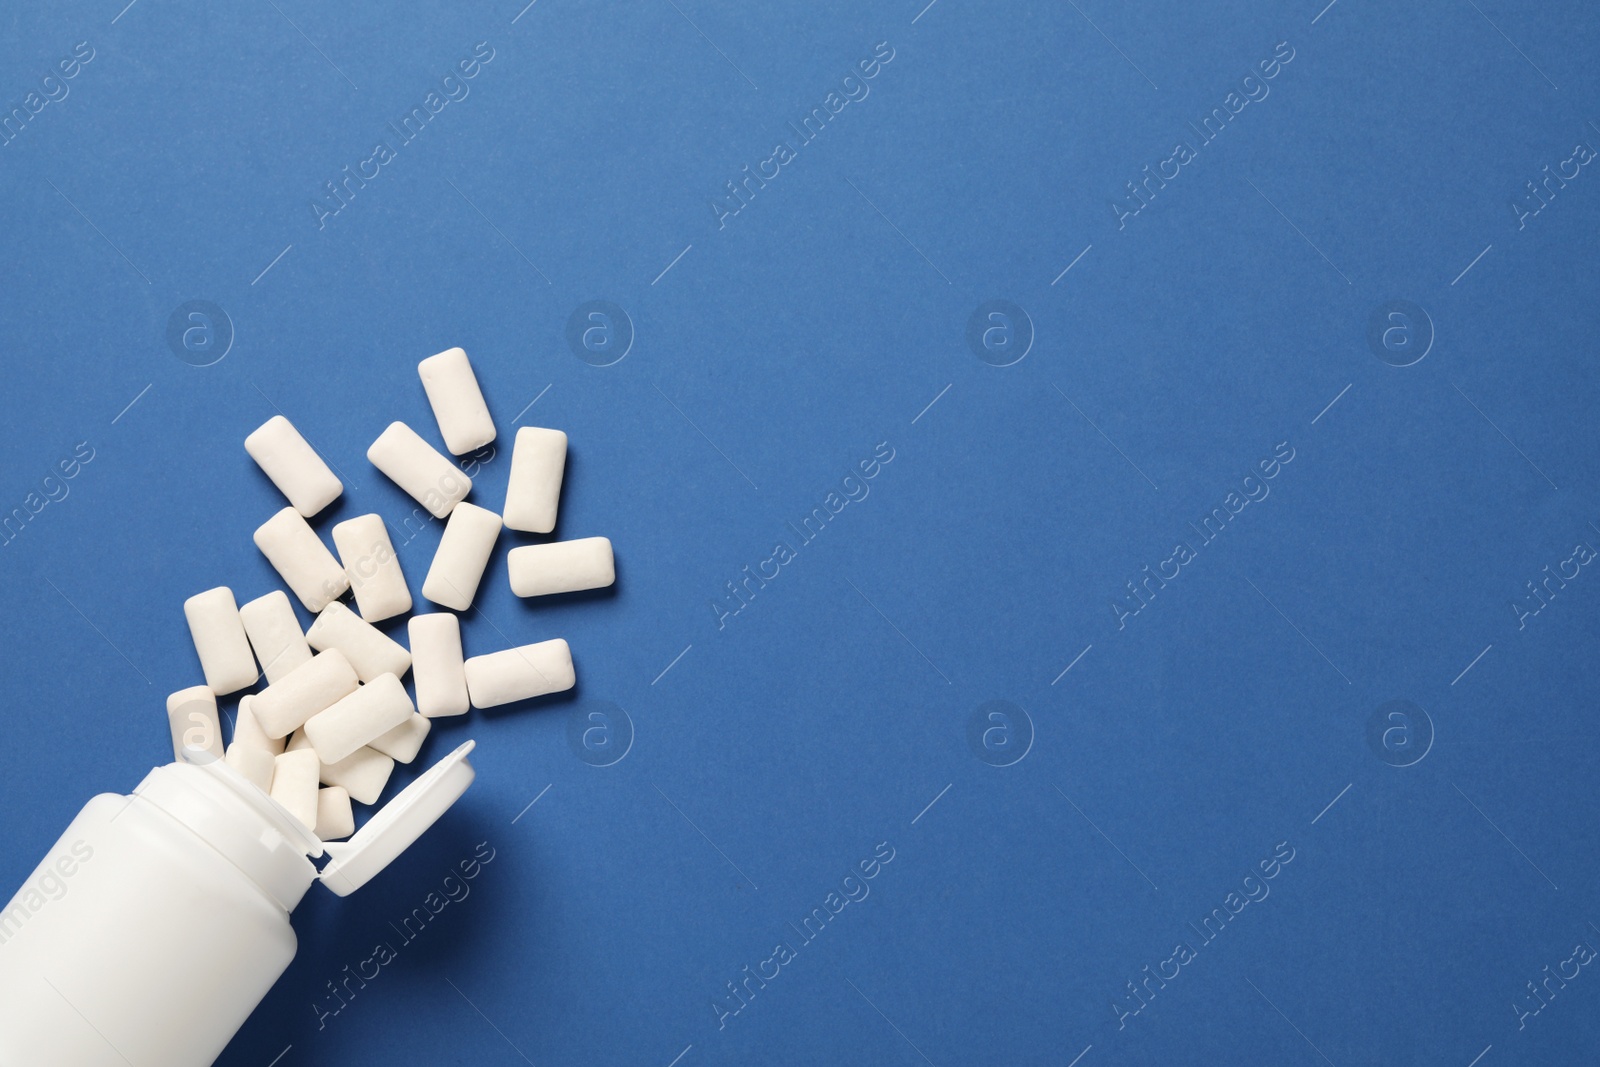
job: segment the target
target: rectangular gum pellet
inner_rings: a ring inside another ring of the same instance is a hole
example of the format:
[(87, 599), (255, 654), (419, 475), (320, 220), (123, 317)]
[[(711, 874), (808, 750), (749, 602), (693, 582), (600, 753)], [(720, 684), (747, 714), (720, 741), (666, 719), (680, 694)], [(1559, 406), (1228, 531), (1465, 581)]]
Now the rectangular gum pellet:
[(369, 747), (362, 747), (344, 759), (332, 764), (322, 763), (320, 779), (324, 785), (344, 787), (355, 801), (369, 805), (377, 802), (393, 770), (395, 762), (392, 758)]
[(460, 503), (450, 516), (422, 588), (423, 597), (437, 604), (459, 611), (470, 608), (502, 527), (501, 516), (470, 503)]
[(465, 663), (465, 672), (472, 705), (481, 709), (569, 689), (575, 684), (575, 672), (568, 643), (562, 639), (554, 639), (468, 659)]
[(378, 514), (367, 514), (333, 525), (331, 535), (354, 595), (361, 617), (369, 622), (377, 622), (410, 612), (413, 602), (384, 520)]
[(349, 582), (343, 568), (300, 513), (292, 508), (284, 508), (257, 529), (254, 535), (255, 543), (309, 612), (317, 613), (348, 590)]
[(315, 828), (317, 813), (317, 796), (320, 766), (316, 752), (310, 749), (286, 752), (275, 757), (275, 766), (270, 792), (271, 798), (285, 807), (309, 830)]
[(234, 727), (229, 749), (240, 747), (256, 748), (270, 755), (277, 755), (284, 750), (285, 742), (284, 738), (270, 738), (257, 720), (253, 704), (256, 697), (248, 694), (241, 697), (236, 714)]
[(355, 827), (350, 795), (344, 787), (333, 786), (319, 789), (317, 795), (317, 814), (313, 833), (322, 841), (341, 840), (353, 835)]
[(310, 518), (332, 503), (342, 492), (342, 484), (338, 478), (286, 417), (277, 414), (245, 438), (245, 449), (288, 500), (291, 506), (304, 517)]
[(227, 587), (216, 587), (188, 598), (184, 604), (184, 612), (208, 687), (216, 694), (229, 694), (252, 685), (257, 680), (256, 663), (232, 590)]
[(359, 683), (356, 673), (343, 654), (335, 649), (319, 653), (280, 681), (269, 686), (254, 698), (251, 708), (258, 723), (268, 738), (283, 738), (301, 726), (310, 718), (356, 690)]
[(466, 714), (470, 707), (465, 672), (459, 620), (455, 614), (445, 612), (413, 616), (407, 624), (413, 660), (412, 672), (418, 711), (429, 718)]
[(228, 747), (223, 761), (263, 791), (270, 794), (276, 763), (275, 755), (257, 748), (235, 744)]
[(397, 421), (390, 424), (368, 449), (367, 457), (371, 463), (435, 517), (443, 520), (472, 489), (471, 479), (450, 460), (429, 444), (405, 423)]
[(496, 430), (468, 357), (463, 348), (455, 347), (420, 361), (418, 371), (443, 438), (450, 452), (462, 456), (495, 440)]
[(533, 427), (523, 427), (516, 433), (504, 511), (504, 523), (507, 528), (524, 532), (549, 533), (555, 526), (568, 444), (567, 435), (562, 431)]
[(370, 747), (389, 756), (399, 763), (408, 764), (414, 760), (431, 728), (431, 720), (417, 712), (391, 730), (369, 742)]
[(405, 722), (416, 710), (397, 676), (385, 673), (306, 721), (303, 729), (322, 763), (336, 763)]
[(222, 758), (224, 754), (217, 703), (213, 690), (207, 686), (196, 686), (173, 693), (167, 698), (166, 705), (175, 762), (182, 762), (184, 748), (198, 749), (215, 758)]
[(607, 537), (592, 537), (568, 541), (523, 546), (512, 549), (507, 557), (510, 586), (518, 597), (530, 597), (601, 588), (612, 585), (615, 580), (615, 567), (612, 545)]
[(359, 617), (341, 602), (336, 601), (329, 604), (315, 619), (306, 636), (311, 647), (320, 651), (335, 649), (344, 654), (360, 681), (367, 683), (386, 673), (404, 676), (411, 667), (411, 654), (401, 645), (368, 622)]
[(252, 648), (269, 685), (277, 681), (311, 658), (312, 654), (287, 595), (281, 590), (274, 591), (249, 602), (239, 608), (239, 615)]

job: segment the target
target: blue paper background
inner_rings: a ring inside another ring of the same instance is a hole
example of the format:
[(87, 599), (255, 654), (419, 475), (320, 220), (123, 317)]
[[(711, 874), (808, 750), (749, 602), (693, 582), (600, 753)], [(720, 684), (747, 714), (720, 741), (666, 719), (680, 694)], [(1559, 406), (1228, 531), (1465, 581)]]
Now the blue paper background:
[[(411, 855), (345, 902), (315, 890), (295, 916), (301, 955), (219, 1063), (1082, 1063), (1579, 1063), (1594, 1059), (1600, 981), (1583, 969), (1536, 1015), (1526, 986), (1600, 938), (1593, 725), (1599, 580), (1585, 566), (1534, 616), (1509, 607), (1583, 543), (1600, 546), (1594, 344), (1600, 180), (1585, 167), (1521, 224), (1511, 202), (1600, 134), (1594, 11), (1575, 0), (1180, 4), (575, 2), (330, 6), (279, 0), (239, 7), (118, 0), (10, 12), (0, 47), (0, 102), (15, 107), (83, 40), (95, 56), (0, 152), (2, 514), (22, 506), (81, 441), (95, 457), (0, 550), (6, 606), (0, 884), (16, 885), (91, 793), (128, 790), (168, 752), (162, 697), (200, 680), (180, 602), (217, 583), (252, 598), (279, 585), (249, 535), (282, 501), (241, 449), (245, 434), (280, 409), (338, 466), (348, 491), (316, 526), (375, 510), (400, 531), (414, 505), (364, 461), (364, 448), (397, 417), (437, 441), (414, 363), (456, 343), (470, 351), (502, 434), (471, 499), (500, 507), (514, 423), (564, 428), (573, 441), (558, 537), (610, 535), (620, 558), (615, 592), (525, 604), (510, 595), (501, 554), (465, 627), (469, 654), (564, 635), (581, 679), (574, 694), (439, 724), (418, 766), (474, 736), (479, 782)], [(494, 59), (321, 228), (311, 204), (482, 41)], [(1111, 204), (1283, 42), (1294, 58), (1121, 229)], [(1134, 617), (1109, 606), (1284, 441), (1295, 458)], [(735, 215), (710, 207), (882, 42), (894, 59)], [(483, 841), (494, 861), (336, 1016), (326, 986), (370, 954)], [(594, 367), (567, 343), (568, 316), (591, 299), (623, 307), (635, 337), (620, 363)], [(991, 299), (1021, 307), (1035, 336), (1023, 360), (997, 368), (968, 346), (968, 318)], [(219, 306), (234, 337), (224, 359), (168, 346), (169, 318), (191, 299)], [(1209, 945), (1191, 930), (1283, 842), (1294, 857)], [(895, 856), (809, 945), (791, 930), (885, 841)], [(789, 530), (880, 447), (894, 456), (810, 545)], [(780, 540), (797, 556), (721, 629), (711, 604)], [(1369, 319), (1391, 300), (1420, 306), (1390, 339), (1429, 346), (1420, 363), (1396, 368), (1368, 342)], [(1367, 722), (1391, 699), (1424, 708), (1435, 740), (1413, 766), (1421, 717), (1374, 745)], [(1136, 1014), (1126, 989), (1183, 939), (1198, 954)], [(728, 990), (786, 939), (799, 951), (733, 1015)], [(625, 733), (633, 745), (613, 766), (569, 738), (594, 721)], [(398, 553), (416, 594), (440, 530), (431, 522)]]

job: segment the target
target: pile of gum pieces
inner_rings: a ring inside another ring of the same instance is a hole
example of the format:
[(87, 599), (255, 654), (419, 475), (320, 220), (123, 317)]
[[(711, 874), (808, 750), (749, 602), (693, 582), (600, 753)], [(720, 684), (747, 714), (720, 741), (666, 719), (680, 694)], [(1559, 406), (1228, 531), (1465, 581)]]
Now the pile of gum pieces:
[[(383, 519), (376, 514), (359, 515), (331, 527), (337, 559), (308, 522), (341, 495), (344, 485), (288, 419), (279, 414), (246, 437), (245, 449), (290, 503), (255, 530), (254, 542), (315, 621), (304, 633), (287, 594), (278, 589), (241, 606), (225, 585), (189, 597), (183, 608), (206, 683), (171, 694), (166, 703), (175, 760), (188, 748), (219, 758), (286, 808), (321, 840), (340, 840), (354, 833), (352, 802), (376, 804), (397, 762), (414, 761), (434, 719), (571, 689), (576, 677), (568, 643), (559, 638), (464, 659), (459, 616), (470, 608), (502, 528), (545, 535), (554, 530), (566, 458), (568, 436), (560, 430), (526, 427), (517, 430), (503, 514), (466, 502), (472, 480), (403, 421), (392, 422), (366, 452), (370, 462), (446, 526), (422, 587), (422, 596), (446, 611), (415, 615), (408, 620), (409, 651), (373, 624), (410, 613), (414, 604)], [(531, 597), (607, 587), (616, 579), (611, 542), (605, 536), (518, 546), (508, 553), (509, 582), (516, 596)], [(465, 350), (456, 347), (422, 360), (417, 369), (445, 445), (457, 457), (494, 441), (495, 427)], [(264, 675), (267, 687), (239, 699), (231, 742), (223, 749), (217, 698), (251, 688)], [(411, 675), (415, 701), (401, 679)], [(339, 598), (352, 592), (355, 611)]]

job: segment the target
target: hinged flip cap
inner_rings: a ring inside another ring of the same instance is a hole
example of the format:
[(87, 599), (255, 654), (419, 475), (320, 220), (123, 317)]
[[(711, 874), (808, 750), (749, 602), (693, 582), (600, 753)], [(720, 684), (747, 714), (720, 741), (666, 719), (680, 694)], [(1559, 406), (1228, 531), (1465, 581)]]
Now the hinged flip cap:
[(475, 772), (466, 757), (476, 745), (469, 740), (442, 759), (377, 811), (363, 828), (346, 842), (328, 842), (323, 846), (331, 859), (321, 870), (319, 878), (335, 895), (346, 896), (363, 886), (386, 867), (438, 820), (475, 780)]

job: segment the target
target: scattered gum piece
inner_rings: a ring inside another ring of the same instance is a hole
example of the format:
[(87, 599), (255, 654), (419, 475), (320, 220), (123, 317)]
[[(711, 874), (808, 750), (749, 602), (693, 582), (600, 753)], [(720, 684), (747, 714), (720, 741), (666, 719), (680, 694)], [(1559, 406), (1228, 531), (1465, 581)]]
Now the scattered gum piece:
[(184, 612), (208, 687), (216, 694), (229, 694), (252, 685), (257, 680), (256, 662), (231, 589), (220, 586), (192, 596), (184, 602)]
[(422, 588), (423, 597), (435, 603), (458, 611), (470, 608), (502, 527), (501, 517), (487, 509), (468, 503), (460, 503), (450, 516)]
[(369, 682), (386, 673), (402, 676), (410, 669), (412, 658), (408, 650), (368, 622), (364, 621), (341, 602), (333, 601), (314, 620), (306, 636), (311, 647), (320, 651), (334, 649), (342, 653), (363, 683)]
[(285, 807), (310, 830), (316, 826), (318, 804), (317, 797), (320, 766), (316, 753), (310, 749), (282, 753), (274, 758), (275, 766), (270, 792), (271, 798)]
[(283, 508), (254, 532), (254, 542), (308, 611), (317, 613), (349, 589), (349, 581), (343, 568), (299, 512), (292, 508)]
[(567, 435), (562, 431), (532, 427), (524, 427), (518, 430), (515, 438), (504, 512), (504, 525), (509, 529), (527, 532), (550, 533), (555, 525), (568, 445)]
[(342, 493), (342, 483), (287, 418), (279, 414), (269, 420), (245, 438), (246, 450), (298, 512), (308, 518), (321, 511)]
[(569, 689), (575, 684), (575, 672), (569, 647), (565, 639), (553, 639), (465, 660), (465, 672), (472, 705), (481, 709)]
[(322, 788), (317, 791), (317, 810), (314, 829), (315, 836), (324, 841), (341, 840), (352, 835), (355, 828), (350, 794), (342, 787), (334, 786)]
[(285, 737), (312, 717), (356, 690), (359, 680), (345, 656), (336, 649), (319, 653), (280, 681), (271, 685), (255, 696), (251, 706), (257, 721), (270, 739)]
[(166, 704), (175, 762), (182, 762), (184, 748), (197, 749), (208, 753), (215, 758), (223, 758), (220, 721), (214, 692), (208, 686), (197, 686), (175, 692), (167, 698)]
[(366, 804), (376, 804), (393, 770), (395, 762), (392, 758), (369, 747), (362, 747), (341, 761), (331, 764), (321, 763), (320, 780), (324, 785), (344, 787), (354, 801)]
[(224, 758), (225, 763), (270, 796), (276, 763), (276, 756), (260, 749), (234, 744), (229, 747)]
[(239, 614), (251, 646), (269, 684), (276, 682), (311, 658), (312, 652), (306, 641), (288, 596), (282, 590), (275, 590), (240, 607)]
[(389, 756), (398, 762), (408, 764), (414, 760), (431, 728), (431, 720), (423, 715), (414, 713), (399, 725), (368, 743), (370, 747)]
[(234, 728), (229, 750), (238, 747), (255, 748), (269, 755), (276, 755), (284, 751), (285, 741), (281, 738), (270, 738), (257, 720), (253, 705), (255, 699), (253, 695), (245, 694), (240, 700), (235, 718)]
[(518, 597), (530, 597), (601, 588), (612, 585), (616, 579), (612, 545), (607, 537), (591, 537), (567, 541), (523, 546), (512, 549), (507, 558), (510, 586)]
[(407, 625), (413, 660), (412, 671), (418, 711), (429, 718), (465, 714), (470, 707), (464, 664), (459, 618), (454, 614), (444, 612), (412, 616)]
[(435, 449), (403, 422), (396, 421), (390, 424), (367, 450), (368, 460), (436, 518), (445, 518), (457, 504), (467, 496), (472, 486), (470, 478), (449, 459)]
[(308, 720), (304, 726), (304, 731), (322, 763), (336, 763), (405, 722), (416, 710), (398, 677), (385, 673)]
[(368, 514), (340, 522), (332, 527), (332, 538), (347, 576), (362, 618), (369, 622), (377, 622), (410, 612), (413, 602), (384, 521), (378, 514)]
[(418, 365), (419, 375), (448, 450), (458, 456), (492, 443), (496, 436), (496, 430), (467, 355), (463, 349), (455, 347), (422, 360)]

